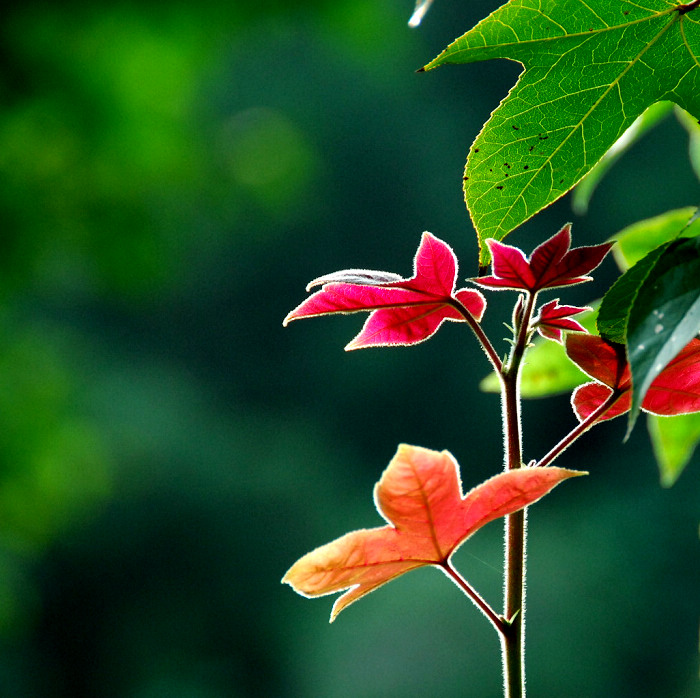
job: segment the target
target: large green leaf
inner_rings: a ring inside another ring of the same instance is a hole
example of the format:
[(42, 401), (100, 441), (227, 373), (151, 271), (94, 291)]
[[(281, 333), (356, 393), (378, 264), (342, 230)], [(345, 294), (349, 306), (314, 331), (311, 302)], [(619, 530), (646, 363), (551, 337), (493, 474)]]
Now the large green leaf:
[(471, 147), (465, 171), (465, 199), (479, 238), (482, 265), (488, 262), (488, 251), (482, 242), (489, 237), (499, 239), (564, 194), (583, 177), (647, 107), (661, 100), (673, 101), (700, 119), (700, 25), (696, 2), (683, 6), (664, 0), (592, 0), (564, 3), (559, 0), (511, 0), (453, 43), (423, 69), (427, 70), (447, 63), (468, 63), (502, 57), (522, 63), (526, 68), (517, 83), (490, 118)]

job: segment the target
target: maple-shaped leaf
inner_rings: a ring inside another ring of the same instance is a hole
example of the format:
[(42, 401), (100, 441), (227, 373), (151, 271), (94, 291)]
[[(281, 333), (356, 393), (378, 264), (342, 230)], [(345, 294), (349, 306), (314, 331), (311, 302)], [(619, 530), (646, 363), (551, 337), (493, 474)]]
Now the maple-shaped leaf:
[(591, 307), (583, 307), (564, 305), (560, 305), (558, 298), (545, 304), (541, 307), (538, 315), (533, 321), (533, 325), (537, 330), (541, 336), (561, 343), (562, 339), (562, 331), (586, 332), (586, 329), (578, 322), (570, 317), (587, 311), (591, 311)]
[(479, 237), (482, 265), (489, 261), (482, 242), (487, 238), (501, 239), (515, 228), (571, 189), (650, 105), (663, 100), (672, 101), (700, 119), (700, 2), (682, 4), (668, 0), (589, 0), (569, 3), (558, 0), (510, 0), (457, 40), (425, 67), (424, 71), (447, 63), (468, 63), (501, 57), (520, 62), (525, 68), (516, 85), (495, 110), (470, 149), (464, 177), (465, 200)]
[(404, 444), (400, 447), (374, 489), (375, 505), (388, 524), (382, 527), (354, 531), (312, 551), (296, 562), (285, 575), (282, 581), (291, 585), (298, 593), (311, 597), (346, 591), (334, 603), (330, 621), (351, 603), (407, 571), (426, 565), (445, 565), (456, 549), (473, 533), (490, 521), (514, 512), (536, 501), (564, 479), (586, 473), (553, 467), (523, 468), (498, 474), (462, 496), (458, 464), (448, 451), (440, 452)]
[(570, 249), (571, 241), (571, 224), (566, 224), (560, 231), (537, 247), (528, 259), (520, 249), (500, 242), (494, 239), (488, 239), (486, 243), (492, 255), (492, 275), (473, 279), (474, 283), (484, 287), (495, 289), (525, 290), (534, 293), (546, 288), (554, 288), (573, 285), (592, 280), (587, 274), (599, 265), (611, 248), (613, 243), (607, 243)]
[(287, 315), (283, 324), (300, 318), (339, 313), (372, 311), (359, 334), (346, 347), (346, 351), (373, 346), (410, 345), (426, 340), (434, 334), (444, 321), (464, 321), (466, 312), (479, 322), (483, 314), (486, 304), (482, 294), (472, 289), (455, 290), (458, 269), (456, 255), (445, 242), (426, 232), (423, 236), (414, 260), (414, 275), (408, 280), (389, 272), (352, 269), (337, 272), (314, 280), (307, 286), (307, 290), (319, 285), (323, 286)]
[[(599, 419), (610, 419), (628, 411), (631, 406), (631, 376), (623, 345), (612, 343), (598, 336), (586, 334), (571, 334), (566, 337), (565, 344), (568, 356), (587, 374), (596, 380), (577, 387), (572, 396), (572, 407), (581, 422), (602, 406), (615, 392), (620, 396)], [(700, 340), (694, 338), (654, 379), (643, 398), (641, 405), (643, 410), (659, 416), (670, 416), (700, 411)]]

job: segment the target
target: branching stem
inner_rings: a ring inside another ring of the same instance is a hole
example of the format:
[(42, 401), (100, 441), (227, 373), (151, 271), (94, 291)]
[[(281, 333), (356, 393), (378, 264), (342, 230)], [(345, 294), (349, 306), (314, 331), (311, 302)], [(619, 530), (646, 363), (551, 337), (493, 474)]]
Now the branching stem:
[(598, 421), (613, 405), (618, 400), (622, 393), (614, 390), (604, 403), (603, 403), (548, 452), (540, 461), (536, 463), (537, 468), (547, 466), (551, 463), (576, 440), (598, 422)]
[(441, 567), (445, 572), (455, 583), (474, 603), (493, 625), (500, 636), (503, 636), (507, 630), (507, 624), (502, 617), (498, 615), (476, 590), (466, 581), (452, 565), (449, 559), (441, 564)]
[[(525, 698), (524, 648), (525, 592), (526, 514), (524, 509), (507, 516), (505, 523), (505, 571), (504, 590), (505, 602), (504, 617), (506, 621), (505, 631), (502, 635), (502, 652), (505, 698)], [(515, 328), (516, 336), (508, 362), (501, 370), (503, 424), (505, 440), (505, 470), (513, 470), (523, 467), (519, 385), (521, 364), (530, 338), (530, 322), (535, 306), (537, 293), (528, 293), (524, 308)]]

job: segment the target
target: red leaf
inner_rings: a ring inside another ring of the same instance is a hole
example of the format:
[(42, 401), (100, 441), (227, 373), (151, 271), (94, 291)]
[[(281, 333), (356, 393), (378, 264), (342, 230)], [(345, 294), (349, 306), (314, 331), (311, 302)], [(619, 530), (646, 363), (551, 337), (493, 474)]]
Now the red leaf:
[(349, 604), (403, 573), (421, 566), (444, 564), (465, 540), (488, 522), (516, 511), (536, 501), (564, 479), (585, 473), (553, 467), (523, 468), (496, 475), (462, 496), (458, 465), (448, 451), (439, 452), (402, 444), (375, 488), (375, 505), (389, 525), (351, 532), (305, 555), (292, 566), (281, 581), (288, 583), (299, 593), (311, 597), (347, 590), (334, 604), (330, 621)]
[(571, 319), (572, 316), (592, 309), (588, 307), (583, 307), (559, 305), (558, 298), (543, 305), (540, 309), (538, 317), (533, 320), (533, 325), (543, 337), (559, 342), (562, 342), (562, 330), (569, 331), (586, 332), (585, 328), (576, 321)]
[[(629, 366), (622, 345), (614, 344), (594, 335), (573, 334), (566, 337), (566, 352), (579, 367), (596, 381), (578, 387), (572, 395), (572, 404), (577, 417), (582, 421), (600, 407), (616, 390), (621, 395), (613, 406), (601, 416), (601, 420), (610, 419), (628, 411), (631, 405), (631, 382)], [(700, 340), (694, 338), (664, 369), (651, 384), (642, 402), (642, 410), (661, 416), (669, 416), (700, 411)]]
[[(613, 393), (612, 389), (600, 383), (592, 382), (577, 387), (573, 392), (571, 400), (577, 418), (582, 421), (599, 408)], [(612, 406), (600, 417), (599, 421), (611, 419), (627, 412), (631, 406), (631, 393), (629, 390), (624, 392)]]
[(316, 279), (306, 289), (319, 285), (323, 286), (286, 316), (283, 324), (299, 318), (338, 313), (372, 311), (362, 330), (347, 346), (348, 350), (373, 346), (414, 344), (431, 337), (445, 320), (464, 321), (462, 309), (479, 321), (485, 309), (485, 300), (480, 292), (470, 289), (454, 290), (457, 276), (457, 259), (449, 246), (429, 233), (424, 233), (414, 261), (414, 274), (409, 280), (388, 272), (351, 269), (338, 272)]
[(567, 224), (559, 232), (536, 248), (528, 260), (520, 249), (504, 244), (493, 239), (485, 240), (492, 255), (492, 275), (472, 279), (476, 283), (484, 287), (498, 289), (526, 290), (533, 293), (546, 288), (553, 288), (572, 285), (591, 280), (587, 274), (600, 264), (612, 246), (612, 242), (599, 245), (570, 249), (571, 239), (571, 225)]
[(566, 337), (566, 351), (569, 358), (581, 368), (587, 375), (612, 388), (629, 388), (630, 375), (627, 363), (624, 346), (620, 344), (609, 342), (598, 336), (587, 334), (571, 334)]

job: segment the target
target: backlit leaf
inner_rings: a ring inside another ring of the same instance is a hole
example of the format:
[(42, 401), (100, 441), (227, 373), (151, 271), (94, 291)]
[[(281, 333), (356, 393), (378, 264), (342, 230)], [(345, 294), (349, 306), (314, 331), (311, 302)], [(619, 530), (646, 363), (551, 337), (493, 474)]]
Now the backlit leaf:
[(495, 110), (470, 149), (464, 180), (465, 199), (479, 238), (482, 265), (488, 261), (488, 252), (482, 243), (488, 238), (500, 239), (572, 188), (650, 105), (663, 100), (674, 102), (700, 119), (700, 24), (695, 2), (685, 7), (667, 0), (593, 0), (571, 3), (558, 0), (510, 0), (449, 46), (442, 54), (425, 66), (425, 70), (449, 63), (468, 63), (501, 57), (516, 61), (526, 67), (514, 88)]
[[(605, 403), (615, 393), (619, 394), (616, 402), (598, 420), (609, 419), (629, 411), (632, 402), (630, 366), (627, 362), (623, 345), (611, 343), (598, 336), (586, 334), (568, 334), (565, 341), (567, 355), (586, 373), (596, 381), (579, 386), (572, 395), (572, 405), (579, 420), (584, 420)], [(656, 415), (667, 416), (691, 413), (700, 411), (700, 340), (694, 338), (682, 350), (653, 380), (642, 401), (641, 409)]]
[(533, 324), (541, 336), (561, 343), (563, 331), (568, 331), (585, 332), (585, 328), (577, 321), (573, 320), (572, 316), (581, 314), (591, 310), (589, 307), (583, 307), (563, 305), (558, 304), (560, 300), (556, 299), (545, 304), (540, 308), (539, 313), (533, 320)]
[(520, 249), (491, 239), (486, 240), (492, 259), (492, 275), (475, 278), (474, 283), (486, 288), (501, 290), (524, 290), (534, 293), (547, 288), (555, 288), (579, 284), (592, 279), (587, 275), (600, 264), (612, 246), (612, 243), (570, 249), (571, 241), (571, 225), (566, 223), (560, 231), (537, 247), (528, 259)]
[(446, 243), (427, 232), (423, 234), (414, 261), (414, 275), (407, 280), (394, 273), (373, 270), (351, 269), (332, 273), (314, 280), (307, 286), (307, 290), (319, 285), (323, 286), (286, 316), (284, 325), (295, 319), (331, 314), (372, 311), (359, 334), (346, 346), (346, 350), (377, 346), (417, 344), (433, 335), (444, 321), (464, 321), (467, 312), (478, 321), (482, 316), (486, 305), (482, 294), (472, 289), (455, 290), (458, 269), (456, 255)]
[(585, 473), (553, 467), (523, 468), (501, 473), (482, 483), (463, 496), (458, 465), (451, 454), (402, 444), (375, 488), (374, 498), (377, 509), (389, 525), (351, 532), (305, 555), (289, 569), (282, 581), (291, 585), (298, 593), (311, 597), (346, 591), (334, 603), (330, 621), (349, 604), (407, 571), (426, 565), (444, 565), (459, 546), (472, 534), (489, 522), (514, 512), (536, 501), (565, 479)]
[(627, 330), (628, 357), (632, 374), (633, 392), (628, 431), (632, 428), (648, 388), (667, 365), (700, 330), (700, 237), (674, 241), (669, 244), (642, 285), (631, 309)]

